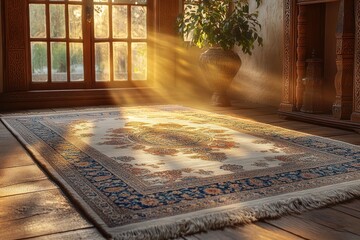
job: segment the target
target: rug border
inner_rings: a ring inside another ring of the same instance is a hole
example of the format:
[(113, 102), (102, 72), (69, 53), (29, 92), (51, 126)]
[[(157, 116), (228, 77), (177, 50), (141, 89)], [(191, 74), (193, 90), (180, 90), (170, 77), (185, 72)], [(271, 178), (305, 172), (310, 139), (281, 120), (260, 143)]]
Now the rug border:
[[(109, 228), (104, 222), (78, 194), (71, 186), (67, 186), (66, 182), (54, 168), (34, 149), (30, 145), (6, 120), (22, 117), (30, 117), (56, 115), (62, 115), (65, 113), (51, 113), (49, 114), (5, 116), (1, 116), (1, 121), (5, 126), (27, 151), (32, 157), (34, 161), (47, 173), (48, 177), (59, 185), (61, 189), (82, 214), (86, 216), (102, 233), (106, 237), (112, 237), (116, 239), (164, 239), (172, 237), (178, 237), (212, 229), (235, 225), (245, 223), (253, 222), (263, 218), (272, 218), (281, 216), (292, 213), (298, 213), (312, 209), (320, 208), (329, 205), (346, 201), (360, 196), (360, 180), (305, 190), (296, 192), (296, 196), (300, 193), (305, 193), (304, 197), (296, 197), (294, 192), (276, 196), (215, 208), (202, 210), (190, 213), (173, 216), (155, 220), (146, 221), (146, 227), (142, 226), (145, 222), (125, 225), (113, 228)], [(207, 114), (214, 114), (220, 116), (227, 116), (227, 115), (208, 112), (194, 108), (185, 107), (179, 106), (187, 110), (194, 110), (203, 112)], [(81, 111), (81, 114), (97, 112), (109, 112), (119, 110), (119, 108), (110, 109), (95, 111)], [(357, 145), (330, 139), (331, 141), (338, 142), (344, 145), (359, 147)], [(328, 140), (328, 138), (299, 132), (302, 134)], [(235, 119), (239, 119), (251, 122), (257, 122), (250, 119), (246, 119), (228, 116)], [(143, 106), (146, 107), (160, 107), (166, 105), (157, 105), (155, 106)], [(77, 114), (80, 112), (69, 112), (66, 114)], [(281, 128), (287, 131), (294, 132), (298, 131)], [(174, 107), (180, 107), (176, 105), (170, 105)], [(164, 223), (158, 226), (159, 222)], [(260, 124), (270, 125), (265, 123)]]
[[(290, 214), (296, 214), (312, 210), (343, 202), (360, 197), (360, 180), (348, 182), (290, 193), (262, 199), (249, 201), (242, 203), (232, 204), (227, 206), (202, 210), (190, 213), (148, 221), (146, 227), (141, 226), (141, 223), (130, 224), (122, 227), (117, 227), (119, 232), (113, 239), (135, 239), (162, 239), (175, 238), (214, 229), (218, 229), (254, 222), (267, 218), (276, 218)], [(299, 193), (306, 194), (302, 197), (298, 197)], [(198, 213), (201, 216), (191, 216)], [(158, 234), (162, 231), (162, 235)]]

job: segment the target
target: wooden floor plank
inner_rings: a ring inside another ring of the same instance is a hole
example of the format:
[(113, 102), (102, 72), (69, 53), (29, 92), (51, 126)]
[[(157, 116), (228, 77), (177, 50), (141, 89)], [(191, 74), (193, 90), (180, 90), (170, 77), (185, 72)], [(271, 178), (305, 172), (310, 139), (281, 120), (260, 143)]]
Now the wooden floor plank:
[(278, 219), (270, 220), (266, 220), (267, 223), (288, 232), (306, 239), (313, 240), (358, 240), (359, 236), (355, 234), (348, 232), (341, 232), (317, 223), (292, 216), (285, 216)]
[[(360, 219), (360, 200), (354, 200), (348, 203), (336, 205), (330, 208), (341, 212), (356, 218)], [(359, 225), (358, 227), (360, 227)]]
[(350, 233), (358, 235), (359, 240), (360, 238), (360, 219), (333, 209), (329, 208), (323, 208), (325, 209), (320, 209), (303, 213), (303, 214), (296, 216), (310, 223), (316, 223), (320, 225), (325, 226), (337, 232)]
[(236, 227), (230, 228), (226, 228), (219, 230), (209, 231), (205, 233), (196, 234), (189, 237), (184, 237), (188, 240), (201, 239), (199, 240), (216, 239), (242, 239), (273, 240), (302, 240), (303, 238), (297, 236), (262, 222), (262, 223), (249, 224), (243, 225)]
[(249, 115), (251, 116), (246, 115), (231, 113), (227, 114), (225, 114), (234, 117), (236, 117), (240, 119), (246, 119), (258, 122), (265, 123), (265, 124), (270, 123), (280, 122), (287, 121), (278, 117), (278, 115), (273, 113), (272, 114), (264, 115)]
[(47, 179), (47, 176), (41, 171), (37, 165), (33, 164), (34, 165), (16, 167), (0, 169), (0, 188), (13, 186), (19, 184), (41, 180)]
[[(237, 237), (239, 237), (238, 235), (234, 235), (234, 233), (227, 231), (225, 230), (227, 229), (224, 229), (220, 230), (214, 230), (203, 233), (196, 234), (192, 236), (193, 238), (201, 240), (219, 240), (219, 239), (223, 240), (227, 240), (240, 239)], [(187, 238), (187, 237), (185, 238), (189, 240), (192, 238)]]
[(24, 166), (34, 164), (33, 160), (31, 158), (21, 145), (15, 138), (5, 127), (1, 122), (0, 124), (0, 132), (1, 130), (0, 137), (1, 135), (0, 142), (0, 169), (3, 168), (15, 167), (20, 166)]
[(333, 209), (337, 211), (339, 211), (346, 214), (356, 218), (360, 219), (360, 211), (352, 209), (345, 207), (342, 205), (337, 205), (330, 208)]
[(226, 231), (230, 231), (235, 232), (234, 235), (238, 237), (233, 239), (248, 239), (269, 240), (299, 240), (304, 239), (290, 233), (284, 231), (278, 228), (272, 226), (263, 222), (259, 222), (252, 224), (248, 224), (234, 228), (227, 228)]
[(254, 116), (267, 115), (276, 113), (276, 109), (272, 107), (269, 107), (257, 108), (255, 112), (253, 107), (244, 105), (240, 106), (224, 107), (217, 107), (210, 105), (202, 105), (184, 104), (184, 106), (197, 109), (215, 113), (222, 114), (234, 114), (240, 116)]
[(198, 240), (200, 239), (195, 236), (197, 235), (192, 235), (190, 236), (186, 236), (175, 240)]
[[(23, 148), (23, 147), (13, 144), (15, 145), (10, 146), (6, 146), (5, 149), (0, 149), (0, 169), (7, 168), (25, 166), (34, 164), (34, 162), (31, 158)], [(15, 143), (18, 144), (20, 143)]]
[(341, 141), (346, 142), (357, 145), (360, 145), (360, 134), (353, 134), (349, 135), (345, 135), (332, 137), (332, 139), (333, 139)]
[(83, 107), (83, 109), (67, 108), (55, 108), (51, 110), (55, 111), (54, 112), (54, 113), (58, 113), (71, 112), (81, 111), (85, 109)]
[(287, 129), (292, 130), (296, 130), (307, 129), (312, 127), (315, 125), (311, 124), (302, 122), (292, 121), (287, 121), (283, 122), (280, 122), (271, 124), (271, 125), (276, 126)]
[(8, 239), (6, 240), (27, 238), (46, 235), (91, 227), (93, 226), (89, 223), (77, 212), (74, 209), (60, 192), (59, 190), (49, 190), (51, 191), (46, 191), (19, 195), (0, 198), (0, 239)]
[(235, 110), (219, 112), (217, 110), (216, 113), (227, 114), (240, 117), (248, 117), (246, 118), (252, 117), (254, 118), (258, 116), (264, 116), (276, 114), (272, 111), (267, 109), (256, 111), (251, 110), (247, 109), (241, 109), (239, 110)]
[(348, 202), (340, 205), (347, 208), (348, 208), (352, 210), (357, 211), (359, 212), (360, 210), (360, 200), (356, 200), (349, 202)]
[(334, 129), (326, 127), (318, 126), (310, 126), (312, 127), (302, 129), (300, 130), (299, 131), (313, 135), (315, 135), (325, 137), (333, 137), (337, 136), (350, 135), (354, 134), (354, 132), (340, 129)]
[(88, 229), (84, 229), (66, 232), (64, 233), (60, 233), (43, 236), (39, 237), (30, 238), (28, 239), (35, 240), (72, 240), (70, 239), (77, 240), (101, 240), (105, 239), (97, 230), (96, 228), (90, 228)]
[(40, 180), (27, 182), (21, 183), (16, 184), (5, 187), (0, 187), (0, 197), (4, 197), (9, 196), (23, 194), (34, 192), (49, 190), (53, 189), (57, 189), (58, 187), (48, 179), (44, 179), (46, 180)]
[(262, 116), (264, 115), (256, 116), (250, 116), (246, 117), (246, 118), (254, 121), (263, 123), (268, 124), (278, 123), (286, 121), (286, 120), (279, 118), (278, 115), (274, 114), (270, 114), (272, 115)]

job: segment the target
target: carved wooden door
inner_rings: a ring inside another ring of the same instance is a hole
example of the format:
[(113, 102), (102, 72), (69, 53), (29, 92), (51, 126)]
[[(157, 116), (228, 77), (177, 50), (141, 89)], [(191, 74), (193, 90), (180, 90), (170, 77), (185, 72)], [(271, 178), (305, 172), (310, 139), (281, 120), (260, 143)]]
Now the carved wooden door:
[(28, 0), (28, 48), (29, 56), (28, 77), (30, 81), (30, 89), (51, 89), (84, 88), (122, 87), (145, 85), (149, 82), (148, 66), (149, 30), (151, 23), (148, 8), (148, 0)]

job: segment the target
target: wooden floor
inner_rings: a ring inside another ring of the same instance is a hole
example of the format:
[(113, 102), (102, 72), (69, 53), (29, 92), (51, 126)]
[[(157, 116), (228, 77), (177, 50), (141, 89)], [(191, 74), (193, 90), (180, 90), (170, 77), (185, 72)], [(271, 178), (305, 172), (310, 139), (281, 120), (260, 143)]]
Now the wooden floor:
[[(95, 228), (83, 215), (76, 210), (59, 188), (43, 172), (6, 128), (0, 123), (0, 240), (15, 239), (35, 239), (39, 240), (52, 239), (103, 239), (102, 235)], [(251, 224), (193, 235), (180, 239), (195, 240), (238, 239), (252, 239), (259, 240), (272, 239), (276, 240), (291, 239), (300, 239), (329, 240), (336, 239), (343, 240), (360, 239), (360, 200), (355, 200), (350, 202), (322, 209), (310, 211), (299, 215), (285, 216), (279, 219), (265, 220)], [(243, 106), (239, 105), (229, 108), (211, 108), (206, 110), (255, 120), (257, 121), (334, 139), (360, 145), (360, 135), (354, 132), (314, 125), (306, 123), (282, 119), (277, 116), (276, 108), (261, 106)], [(60, 112), (79, 109), (49, 109), (43, 111)]]

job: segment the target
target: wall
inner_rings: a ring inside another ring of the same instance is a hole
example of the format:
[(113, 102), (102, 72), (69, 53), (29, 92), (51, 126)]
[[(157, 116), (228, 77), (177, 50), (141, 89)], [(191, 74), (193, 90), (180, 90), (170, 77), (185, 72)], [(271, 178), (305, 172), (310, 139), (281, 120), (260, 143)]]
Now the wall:
[(242, 60), (242, 66), (234, 80), (229, 94), (235, 99), (277, 106), (279, 105), (281, 99), (282, 71), (283, 21), (283, 1), (279, 0), (267, 0), (262, 2), (262, 4), (259, 9), (259, 21), (262, 25), (261, 36), (263, 37), (264, 43), (263, 47), (256, 47), (251, 56), (245, 55), (242, 53), (240, 49), (236, 49)]

